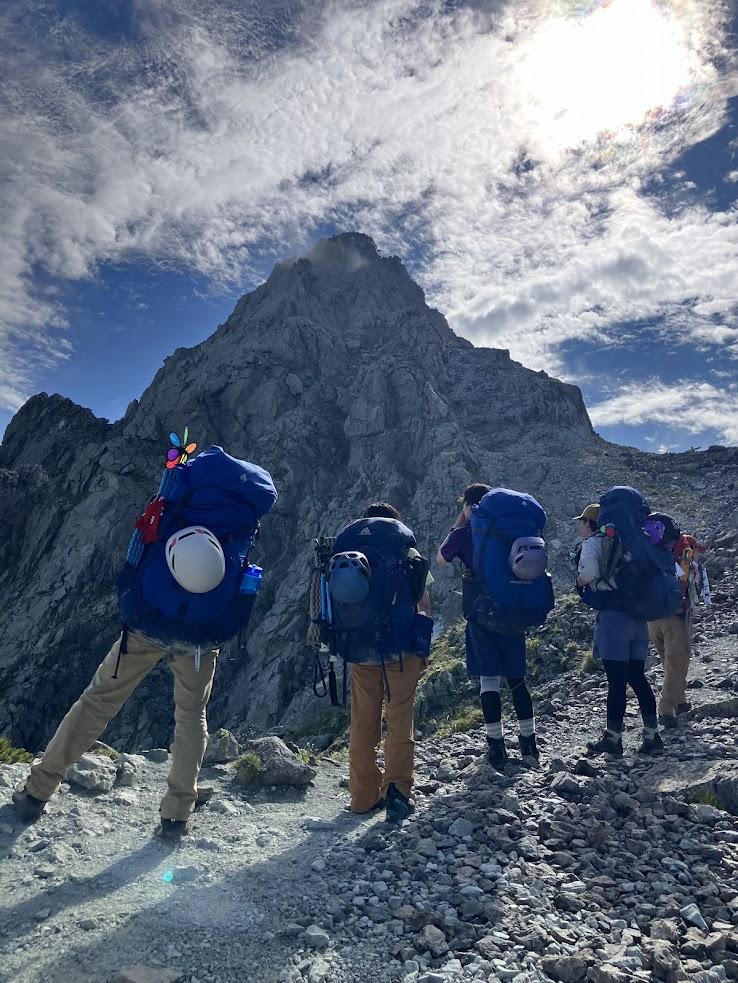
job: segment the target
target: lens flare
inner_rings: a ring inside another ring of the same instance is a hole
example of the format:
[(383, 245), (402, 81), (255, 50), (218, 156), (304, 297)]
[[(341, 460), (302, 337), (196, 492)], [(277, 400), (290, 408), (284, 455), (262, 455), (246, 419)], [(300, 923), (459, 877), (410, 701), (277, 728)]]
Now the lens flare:
[(162, 881), (166, 883), (172, 883), (174, 879), (174, 873), (170, 870), (166, 870), (162, 875)]

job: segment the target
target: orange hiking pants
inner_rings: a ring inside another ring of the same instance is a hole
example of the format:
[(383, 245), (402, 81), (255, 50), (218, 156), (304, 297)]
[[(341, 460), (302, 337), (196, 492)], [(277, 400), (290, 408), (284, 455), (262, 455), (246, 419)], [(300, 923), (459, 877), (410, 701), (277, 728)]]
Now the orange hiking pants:
[(677, 706), (686, 703), (686, 682), (691, 652), (692, 628), (690, 612), (684, 618), (677, 615), (651, 622), (648, 626), (650, 639), (657, 651), (663, 665), (664, 679), (658, 709), (659, 714), (667, 715), (673, 713)]
[[(87, 688), (65, 716), (48, 745), (40, 761), (33, 765), (26, 787), (29, 794), (44, 801), (50, 799), (64, 779), (67, 769), (90, 748), (138, 685), (167, 653), (165, 648), (134, 632), (128, 634), (127, 652), (122, 656), (116, 673), (120, 640), (116, 641)], [(202, 651), (199, 673), (195, 669), (194, 655), (175, 655), (168, 660), (174, 677), (175, 730), (167, 792), (161, 803), (161, 816), (168, 819), (187, 820), (196, 802), (196, 782), (207, 744), (206, 708), (212, 687), (217, 650)]]
[[(351, 712), (349, 762), (349, 779), (352, 812), (365, 813), (381, 799), (392, 782), (406, 797), (411, 794), (414, 766), (414, 701), (417, 684), (425, 664), (418, 655), (408, 654), (403, 656), (402, 672), (398, 661), (386, 661), (385, 668), (390, 690), (390, 700), (386, 699), (382, 667), (374, 664), (352, 664), (351, 669)], [(385, 770), (383, 774), (377, 760), (381, 737), (383, 705), (385, 709), (387, 728), (385, 744)]]

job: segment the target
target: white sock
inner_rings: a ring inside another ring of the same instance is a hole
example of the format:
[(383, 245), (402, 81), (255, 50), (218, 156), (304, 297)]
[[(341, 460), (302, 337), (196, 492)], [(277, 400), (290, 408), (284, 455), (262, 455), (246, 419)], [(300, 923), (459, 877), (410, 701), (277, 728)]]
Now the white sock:
[(502, 722), (501, 721), (494, 723), (486, 723), (485, 728), (487, 737), (494, 739), (502, 739), (503, 735)]
[(535, 735), (535, 721), (533, 717), (531, 719), (519, 721), (519, 729), (521, 737), (530, 737)]

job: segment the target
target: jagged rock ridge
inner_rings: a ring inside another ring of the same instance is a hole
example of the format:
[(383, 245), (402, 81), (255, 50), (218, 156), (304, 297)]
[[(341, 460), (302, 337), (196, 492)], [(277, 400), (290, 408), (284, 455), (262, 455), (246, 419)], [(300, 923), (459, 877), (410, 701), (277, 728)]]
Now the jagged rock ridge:
[[(64, 710), (86, 682), (119, 629), (112, 580), (123, 559), (133, 520), (158, 483), (167, 432), (187, 425), (201, 447), (214, 442), (271, 470), (280, 491), (279, 504), (264, 524), (258, 555), (267, 572), (246, 653), (223, 652), (211, 712), (212, 725), (252, 723), (257, 729), (310, 712), (304, 695), (309, 657), (305, 647), (307, 571), (314, 534), (334, 531), (376, 497), (394, 501), (417, 533), (422, 548), (432, 550), (453, 516), (456, 494), (469, 480), (484, 479), (533, 491), (550, 513), (549, 537), (558, 571), (565, 573), (572, 512), (606, 484), (619, 479), (650, 484), (653, 457), (607, 444), (594, 434), (578, 389), (519, 366), (506, 351), (476, 348), (453, 333), (440, 312), (430, 309), (398, 258), (381, 258), (368, 236), (349, 234), (319, 241), (304, 258), (280, 262), (265, 283), (239, 301), (232, 315), (202, 345), (175, 351), (121, 421), (111, 425), (61, 397), (42, 394), (29, 400), (8, 426), (0, 452), (0, 501), (12, 532), (0, 547), (0, 733), (33, 750), (42, 747)], [(109, 728), (108, 739), (135, 747), (167, 742), (171, 722), (169, 685), (162, 665)], [(696, 511), (706, 529), (704, 467), (716, 481), (737, 464), (734, 451), (717, 450), (693, 479), (672, 486), (659, 504)], [(436, 595), (442, 618), (454, 612), (449, 576), (440, 576)]]

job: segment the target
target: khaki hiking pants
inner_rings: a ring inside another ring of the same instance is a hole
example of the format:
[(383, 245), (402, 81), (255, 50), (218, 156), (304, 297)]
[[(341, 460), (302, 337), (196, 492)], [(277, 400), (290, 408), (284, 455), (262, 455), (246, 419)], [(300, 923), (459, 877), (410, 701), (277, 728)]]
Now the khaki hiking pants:
[[(165, 647), (151, 642), (136, 632), (128, 632), (127, 653), (121, 656), (116, 679), (115, 674), (121, 638), (116, 641), (87, 688), (65, 716), (38, 763), (33, 765), (26, 787), (30, 795), (45, 801), (50, 799), (64, 779), (67, 769), (90, 748), (138, 685), (167, 653)], [(160, 810), (163, 819), (187, 820), (196, 802), (196, 782), (207, 744), (206, 707), (211, 693), (217, 650), (202, 651), (200, 670), (196, 673), (194, 656), (180, 655), (169, 657), (169, 665), (174, 676), (175, 730), (167, 793), (162, 800)]]
[(687, 612), (684, 618), (677, 615), (651, 622), (648, 626), (650, 639), (657, 651), (663, 665), (664, 679), (658, 709), (659, 714), (667, 715), (672, 714), (679, 705), (687, 702), (686, 693), (686, 682), (691, 653), (692, 631), (691, 613)]
[[(416, 654), (404, 655), (401, 672), (399, 662), (389, 660), (384, 664), (390, 690), (390, 701), (386, 700), (382, 667), (374, 664), (352, 664), (351, 669), (351, 711), (349, 761), (349, 775), (351, 810), (357, 813), (366, 812), (382, 798), (391, 782), (406, 796), (411, 794), (414, 766), (414, 701), (417, 684), (425, 664)], [(381, 738), (383, 704), (385, 708), (387, 727), (385, 745), (385, 769), (384, 775), (378, 765), (377, 759)]]

